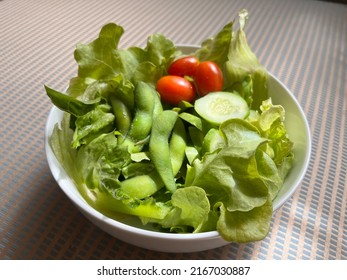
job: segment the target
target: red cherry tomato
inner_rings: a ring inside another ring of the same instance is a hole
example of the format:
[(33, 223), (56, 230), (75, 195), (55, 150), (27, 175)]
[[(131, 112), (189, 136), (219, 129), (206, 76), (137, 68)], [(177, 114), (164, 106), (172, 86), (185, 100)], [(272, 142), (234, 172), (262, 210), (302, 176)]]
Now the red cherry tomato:
[(194, 77), (195, 84), (198, 92), (202, 97), (210, 92), (218, 91), (221, 91), (223, 86), (223, 75), (221, 70), (217, 64), (211, 61), (204, 61), (199, 64), (196, 70)]
[(156, 89), (159, 93), (163, 101), (169, 104), (174, 105), (178, 105), (180, 101), (184, 101), (193, 102), (196, 97), (196, 92), (194, 87), (192, 83), (182, 77), (170, 75), (168, 76), (164, 76), (159, 79), (156, 85)]
[(192, 56), (188, 56), (175, 60), (169, 67), (168, 72), (170, 75), (181, 76), (181, 77), (188, 76), (192, 77), (194, 75), (197, 68), (199, 64), (199, 60), (196, 57)]

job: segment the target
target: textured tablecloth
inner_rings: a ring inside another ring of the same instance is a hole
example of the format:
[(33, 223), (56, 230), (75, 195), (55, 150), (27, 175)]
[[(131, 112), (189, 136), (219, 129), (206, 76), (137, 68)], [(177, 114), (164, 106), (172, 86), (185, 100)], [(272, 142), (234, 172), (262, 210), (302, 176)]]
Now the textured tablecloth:
[[(331, 2), (303, 0), (283, 1), (274, 0), (260, 1), (204, 0), (200, 1), (166, 0), (117, 1), (113, 0), (84, 1), (80, 0), (1, 0), (0, 5), (0, 223), (0, 259), (347, 259), (347, 195), (346, 182), (347, 160), (347, 82), (347, 5)], [(126, 30), (121, 42), (121, 48), (133, 45), (143, 46), (149, 34), (160, 32), (178, 44), (199, 44), (204, 39), (212, 35), (228, 22), (233, 19), (242, 8), (249, 10), (250, 18), (246, 31), (249, 44), (263, 65), (292, 90), (307, 116), (312, 136), (312, 155), (308, 170), (298, 190), (284, 206), (274, 214), (269, 235), (262, 241), (242, 245), (232, 244), (212, 250), (195, 253), (175, 254), (156, 252), (135, 247), (110, 236), (92, 224), (76, 209), (54, 181), (46, 160), (44, 146), (44, 129), (51, 103), (44, 90), (43, 84), (64, 91), (70, 78), (75, 76), (77, 68), (72, 54), (78, 42), (88, 43), (96, 38), (102, 25), (112, 21), (122, 25)]]

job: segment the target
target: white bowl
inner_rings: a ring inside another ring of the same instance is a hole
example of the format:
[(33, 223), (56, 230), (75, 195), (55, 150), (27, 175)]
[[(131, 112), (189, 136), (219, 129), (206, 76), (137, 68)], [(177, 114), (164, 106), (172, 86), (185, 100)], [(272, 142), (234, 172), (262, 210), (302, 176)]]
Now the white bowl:
[[(56, 158), (49, 144), (49, 138), (52, 133), (55, 124), (61, 121), (63, 112), (54, 106), (49, 113), (45, 131), (45, 147), (48, 164), (53, 176), (62, 190), (81, 212), (94, 224), (106, 232), (120, 240), (144, 248), (164, 252), (193, 252), (207, 250), (230, 244), (222, 238), (217, 231), (191, 234), (179, 234), (158, 232), (150, 228), (147, 228), (141, 225), (137, 218), (133, 217), (128, 217), (117, 220), (112, 219), (102, 214), (93, 208), (83, 199), (74, 183), (68, 176)], [(308, 166), (311, 150), (310, 132), (306, 118), (299, 104), (291, 92), (277, 79), (273, 75), (269, 74), (268, 87), (269, 85), (269, 94), (274, 104), (280, 104), (285, 108), (286, 114), (285, 124), (290, 138), (294, 143), (294, 149), (295, 159), (293, 167), (285, 180), (284, 184), (278, 195), (273, 202), (274, 211), (280, 208), (293, 194), (299, 186), (304, 176)], [(194, 51), (196, 47), (184, 45), (180, 47), (183, 53), (190, 53)]]

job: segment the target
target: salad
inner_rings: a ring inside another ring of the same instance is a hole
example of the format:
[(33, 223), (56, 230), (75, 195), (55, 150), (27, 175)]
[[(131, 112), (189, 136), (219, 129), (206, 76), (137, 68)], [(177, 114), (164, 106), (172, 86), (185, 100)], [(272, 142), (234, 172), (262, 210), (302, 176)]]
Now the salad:
[(46, 92), (54, 105), (65, 112), (62, 121), (55, 126), (49, 141), (55, 155), (67, 173), (74, 181), (84, 199), (94, 208), (109, 217), (117, 217), (118, 213), (135, 216), (145, 225), (150, 224), (165, 232), (180, 233), (195, 233), (217, 230), (225, 240), (240, 243), (256, 241), (265, 238), (269, 231), (273, 208), (272, 204), (293, 164), (293, 144), (288, 137), (284, 123), (285, 111), (281, 105), (273, 105), (268, 95), (267, 82), (268, 74), (248, 45), (244, 31), (248, 18), (248, 11), (240, 10), (238, 17), (238, 29), (234, 32), (235, 20), (227, 24), (214, 36), (207, 39), (192, 54), (183, 54), (174, 43), (161, 34), (155, 34), (148, 37), (147, 44), (144, 48), (133, 46), (123, 50), (117, 46), (125, 29), (113, 22), (102, 27), (98, 37), (90, 44), (78, 44), (74, 53), (78, 68), (78, 75), (71, 79), (66, 94), (45, 86)]

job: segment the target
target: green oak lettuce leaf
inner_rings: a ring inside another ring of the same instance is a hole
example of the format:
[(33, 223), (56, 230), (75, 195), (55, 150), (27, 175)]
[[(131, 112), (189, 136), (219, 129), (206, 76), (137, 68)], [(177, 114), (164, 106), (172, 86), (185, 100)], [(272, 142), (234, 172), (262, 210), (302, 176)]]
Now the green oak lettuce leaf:
[(73, 137), (73, 131), (70, 127), (70, 119), (71, 115), (65, 112), (62, 119), (60, 123), (55, 124), (51, 135), (48, 140), (51, 148), (58, 161), (64, 169), (68, 176), (75, 179), (75, 175), (77, 174), (75, 164), (76, 155), (77, 151), (73, 149), (71, 144)]
[[(93, 100), (97, 100), (101, 98), (108, 100), (113, 95), (120, 99), (132, 110), (134, 103), (134, 85), (130, 81), (125, 79), (123, 74), (119, 74), (108, 80), (91, 80), (91, 83), (85, 86), (83, 90), (80, 89), (79, 85), (70, 87), (68, 94), (72, 96), (76, 96), (77, 99), (83, 102), (92, 102)], [(81, 79), (77, 79), (73, 78), (70, 82), (70, 86), (74, 83), (78, 83), (78, 81), (82, 81)], [(71, 91), (73, 89), (76, 91)]]
[[(264, 148), (269, 140), (263, 137), (256, 127), (244, 120), (236, 119), (232, 119), (222, 123), (220, 129), (222, 134), (226, 141), (226, 145), (217, 150), (206, 154), (200, 159), (195, 159), (188, 168), (186, 179), (185, 187), (194, 186), (198, 186), (205, 190), (210, 202), (211, 206), (220, 210), (220, 213), (217, 224), (217, 229), (226, 240), (230, 240), (238, 242), (248, 242), (257, 240), (265, 237), (269, 227), (269, 223), (272, 213), (272, 201), (276, 196), (283, 183), (279, 170), (273, 160), (264, 150)], [(230, 221), (237, 222), (241, 225), (240, 230), (236, 233), (237, 226), (230, 227)], [(241, 239), (243, 230), (248, 227), (253, 229), (248, 234), (244, 234), (244, 238)]]
[(122, 169), (130, 160), (130, 154), (125, 146), (121, 145), (118, 145), (117, 140), (113, 132), (112, 132), (102, 134), (95, 138), (89, 143), (80, 147), (76, 157), (76, 168), (81, 179), (80, 181), (85, 184), (91, 189), (97, 188), (104, 189), (114, 189), (120, 186), (118, 180)]
[(233, 36), (233, 28), (234, 22), (230, 22), (223, 27), (215, 36), (209, 38), (202, 42), (201, 47), (195, 52), (195, 56), (201, 61), (213, 61), (219, 65), (223, 65), (228, 59), (228, 54), (230, 46)]
[[(156, 219), (161, 220), (167, 215), (172, 208), (168, 203), (158, 202), (151, 197), (144, 199), (131, 198), (123, 193), (118, 189), (114, 190), (109, 190), (97, 188), (98, 189), (91, 189), (85, 184), (80, 184), (78, 187), (80, 192), (85, 200), (95, 209), (99, 211), (106, 216), (118, 220), (127, 219), (127, 215), (136, 216), (143, 219)], [(141, 226), (139, 220), (139, 226)]]
[(143, 49), (138, 47), (131, 47), (127, 49), (119, 49), (115, 52), (120, 58), (122, 65), (123, 73), (125, 73), (125, 78), (129, 80), (134, 84), (141, 81), (151, 84), (155, 86), (157, 80), (162, 76), (167, 73), (167, 69), (170, 64), (178, 54), (177, 48), (174, 43), (161, 34), (152, 34), (147, 39), (147, 44)]
[(234, 119), (223, 123), (220, 128), (225, 138), (226, 138), (227, 146), (224, 150), (227, 156), (238, 159), (227, 162), (235, 174), (234, 177), (239, 180), (240, 184), (244, 180), (252, 179), (249, 183), (256, 185), (261, 189), (261, 185), (266, 185), (268, 195), (272, 201), (276, 196), (283, 183), (283, 179), (280, 175), (280, 173), (274, 160), (264, 149), (264, 148), (270, 141), (256, 129), (256, 127), (243, 120)]
[(171, 202), (174, 208), (174, 210), (165, 218), (165, 222), (172, 222), (172, 220), (177, 220), (173, 223), (177, 223), (179, 225), (185, 225), (190, 226), (194, 228), (194, 232), (198, 232), (202, 226), (206, 221), (210, 210), (210, 204), (208, 199), (204, 190), (198, 187), (193, 186), (191, 187), (178, 189), (171, 197)]
[(111, 23), (102, 27), (99, 34), (99, 37), (89, 44), (87, 45), (81, 43), (77, 44), (74, 56), (78, 64), (78, 77), (83, 78), (87, 78), (96, 80), (105, 79), (110, 79), (114, 76), (123, 71), (120, 57), (116, 53), (120, 39), (125, 30), (122, 27), (113, 23)]
[(269, 139), (267, 152), (272, 158), (274, 162), (279, 169), (282, 179), (284, 179), (288, 173), (291, 168), (293, 163), (294, 155), (292, 151), (294, 144), (289, 138), (286, 129), (284, 121), (285, 121), (285, 112), (284, 108), (280, 105), (273, 105), (271, 98), (263, 101), (260, 107), (261, 113), (256, 121), (252, 121), (254, 125), (257, 126), (262, 136)]
[(149, 36), (147, 40), (147, 44), (144, 50), (142, 59), (139, 64), (135, 69), (132, 79), (133, 84), (139, 81), (142, 81), (151, 84), (154, 88), (158, 79), (163, 76), (167, 74), (167, 70), (172, 61), (180, 54), (173, 42), (161, 34), (154, 34)]
[(93, 140), (98, 136), (104, 133), (110, 132), (114, 130), (114, 122), (115, 118), (113, 113), (111, 111), (112, 107), (107, 104), (100, 104), (92, 110), (85, 114), (76, 118), (75, 125), (75, 129), (73, 137), (73, 141), (72, 144), (73, 148), (77, 148), (82, 145), (87, 144)]
[(251, 75), (247, 75), (243, 80), (239, 82), (235, 82), (229, 89), (231, 91), (236, 91), (247, 103), (250, 108), (252, 107), (253, 101), (253, 81)]
[(99, 83), (104, 83), (114, 79), (118, 75), (122, 74), (125, 81), (129, 81), (135, 85), (138, 81), (143, 81), (151, 84), (154, 86), (157, 80), (164, 74), (169, 65), (178, 54), (176, 47), (173, 43), (162, 35), (156, 34), (149, 36), (147, 40), (147, 44), (144, 48), (136, 47), (131, 47), (127, 49), (123, 49), (119, 48), (119, 42), (124, 32), (122, 27), (114, 23), (109, 23), (102, 27), (98, 38), (88, 44), (78, 43), (74, 54), (78, 67), (78, 76), (71, 79), (69, 87), (67, 91), (69, 95), (77, 96), (81, 95), (88, 87), (96, 81)]
[(231, 42), (228, 54), (228, 59), (224, 66), (224, 88), (228, 89), (233, 88), (234, 84), (242, 82), (247, 76), (251, 76), (253, 87), (253, 98), (252, 109), (258, 109), (262, 101), (268, 98), (268, 88), (267, 84), (268, 78), (268, 74), (266, 70), (259, 62), (256, 56), (249, 47), (244, 30), (246, 24), (248, 20), (248, 12), (242, 9), (239, 13), (239, 28), (236, 33)]
[(168, 229), (172, 232), (193, 232), (195, 233), (210, 230), (216, 230), (217, 215), (212, 212), (206, 192), (202, 188), (195, 186), (189, 186), (191, 187), (179, 188), (173, 193), (171, 199), (171, 209), (163, 220), (146, 219), (142, 218), (143, 223), (157, 223), (164, 229)]
[(192, 185), (202, 187), (208, 193), (211, 204), (217, 203), (219, 201), (223, 201), (230, 210), (248, 211), (253, 208), (260, 206), (266, 202), (268, 195), (268, 190), (266, 185), (260, 177), (256, 160), (256, 151), (261, 144), (267, 141), (259, 135), (255, 127), (242, 120), (237, 119), (232, 119), (222, 124), (221, 131), (225, 138), (227, 143), (223, 148), (210, 153), (206, 153), (201, 160), (196, 159), (188, 169), (186, 179), (186, 186)]
[(231, 212), (227, 210), (223, 203), (218, 203), (214, 206), (220, 210), (220, 216), (217, 223), (217, 229), (221, 236), (226, 240), (232, 242), (244, 243), (258, 241), (264, 239), (267, 235), (270, 229), (270, 224), (272, 216), (272, 205), (271, 200), (267, 200), (266, 203), (259, 207), (256, 207), (251, 210), (246, 212), (240, 211), (235, 211)]

